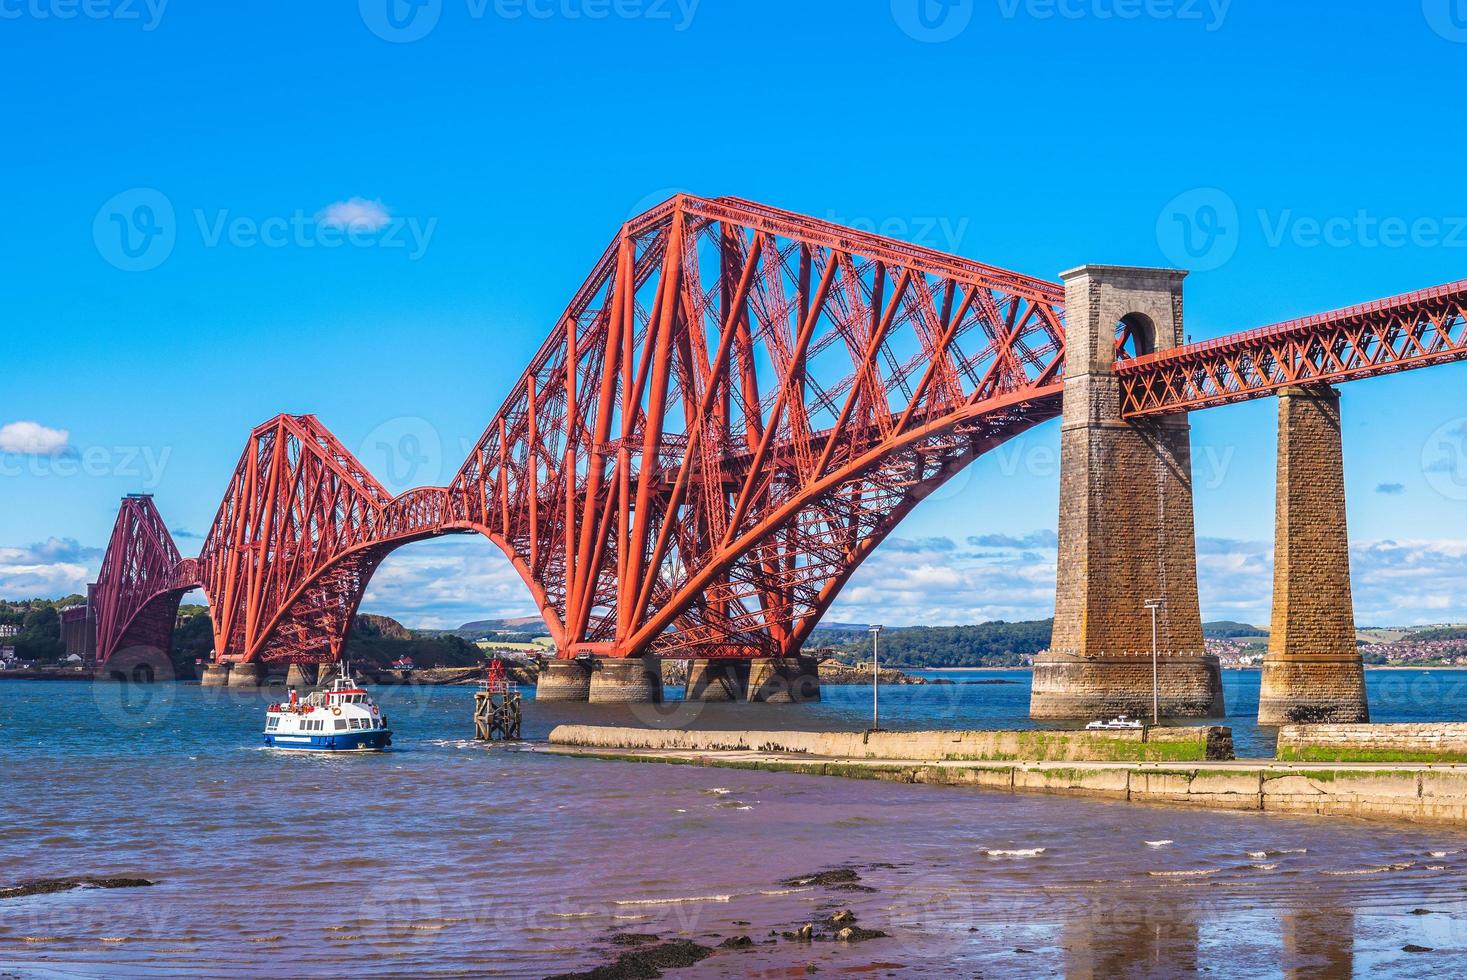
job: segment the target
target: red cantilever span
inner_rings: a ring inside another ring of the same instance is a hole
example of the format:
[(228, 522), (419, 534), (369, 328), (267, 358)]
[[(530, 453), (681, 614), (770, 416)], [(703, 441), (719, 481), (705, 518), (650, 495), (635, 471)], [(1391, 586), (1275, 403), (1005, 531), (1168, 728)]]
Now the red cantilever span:
[[(218, 652), (231, 661), (335, 660), (370, 575), (388, 552), (412, 540), (460, 531), (483, 533), (501, 547), (525, 580), (564, 656), (587, 651), (622, 657), (656, 649), (732, 657), (795, 651), (851, 572), (921, 498), (992, 446), (1058, 413), (1064, 337), (1058, 285), (743, 201), (677, 197), (622, 227), (450, 485), (391, 498), (312, 416), (280, 416), (253, 432), (199, 557), (194, 578), (212, 603)], [(109, 563), (97, 590), (109, 597), (135, 593)], [(116, 649), (111, 632), (98, 649), (103, 660)]]

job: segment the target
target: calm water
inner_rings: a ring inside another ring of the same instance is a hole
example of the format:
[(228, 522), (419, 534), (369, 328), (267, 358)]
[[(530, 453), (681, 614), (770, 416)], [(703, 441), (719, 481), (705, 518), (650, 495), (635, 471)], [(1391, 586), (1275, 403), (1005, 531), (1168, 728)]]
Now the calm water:
[[(746, 934), (755, 946), (722, 952), (674, 976), (801, 976), (810, 964), (826, 975), (1175, 975), (1193, 970), (1244, 976), (1435, 975), (1467, 973), (1467, 832), (1329, 819), (1202, 811), (761, 773), (567, 759), (469, 742), (471, 690), (380, 688), (397, 733), (394, 753), (331, 759), (281, 755), (256, 747), (265, 697), (178, 685), (148, 688), (0, 681), (0, 885), (27, 878), (83, 874), (152, 877), (157, 886), (0, 900), (0, 975), (536, 976), (606, 964), (619, 952), (609, 938), (628, 931), (716, 944)], [(667, 724), (860, 727), (869, 715), (869, 688), (828, 688), (821, 706), (676, 706), (630, 709), (527, 704), (527, 736), (536, 739), (562, 720)], [(883, 722), (893, 727), (1022, 725), (1028, 675), (982, 672), (951, 677), (1020, 683), (882, 689)], [(1371, 672), (1377, 719), (1463, 716), (1455, 692), (1467, 672)], [(856, 945), (765, 940), (843, 907), (891, 937)], [(868, 892), (782, 885), (780, 881), (831, 867), (854, 867)], [(1229, 707), (1244, 713), (1257, 673), (1229, 674)]]

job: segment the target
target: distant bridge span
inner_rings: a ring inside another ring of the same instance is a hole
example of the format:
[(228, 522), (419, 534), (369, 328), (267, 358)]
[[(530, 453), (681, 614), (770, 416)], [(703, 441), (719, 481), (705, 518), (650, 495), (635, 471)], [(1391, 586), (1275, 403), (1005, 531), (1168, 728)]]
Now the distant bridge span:
[[(99, 662), (128, 647), (167, 648), (179, 598), (196, 587), (209, 598), (219, 659), (239, 663), (319, 663), (337, 660), (370, 577), (387, 553), (407, 543), (451, 533), (482, 533), (504, 551), (531, 591), (562, 656), (632, 657), (649, 652), (712, 658), (792, 657), (851, 574), (917, 503), (983, 453), (1061, 412), (1065, 355), (1064, 289), (1056, 284), (740, 200), (676, 197), (626, 224), (602, 256), (450, 484), (391, 496), (313, 416), (280, 416), (253, 430), (197, 559), (182, 558), (149, 497), (125, 499), (93, 595)], [(1462, 358), (1467, 351), (1466, 282), (1328, 315), (1151, 355), (1129, 330), (1119, 331), (1123, 416), (1139, 417), (1267, 395), (1283, 385), (1337, 381)]]

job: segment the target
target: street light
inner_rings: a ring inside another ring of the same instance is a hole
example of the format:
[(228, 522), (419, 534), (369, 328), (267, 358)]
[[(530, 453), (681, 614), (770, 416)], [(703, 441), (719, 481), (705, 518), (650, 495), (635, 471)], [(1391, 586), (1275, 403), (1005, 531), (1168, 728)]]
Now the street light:
[(1153, 725), (1159, 724), (1158, 650), (1157, 645), (1157, 611), (1165, 606), (1165, 600), (1159, 598), (1146, 600), (1143, 606), (1151, 612), (1152, 664), (1153, 723)]
[(868, 630), (872, 636), (873, 652), (872, 664), (873, 676), (873, 731), (879, 731), (879, 672), (877, 639), (883, 628), (881, 625), (869, 625)]

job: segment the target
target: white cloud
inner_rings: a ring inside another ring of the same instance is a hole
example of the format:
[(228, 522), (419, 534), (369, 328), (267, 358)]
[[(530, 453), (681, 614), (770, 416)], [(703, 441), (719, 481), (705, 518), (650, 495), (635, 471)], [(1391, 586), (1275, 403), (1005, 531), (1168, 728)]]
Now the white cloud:
[(391, 220), (390, 212), (380, 200), (368, 200), (358, 197), (353, 197), (347, 200), (335, 202), (326, 207), (315, 216), (317, 222), (325, 226), (367, 233), (376, 232), (387, 226)]
[(85, 594), (87, 582), (94, 580), (100, 561), (100, 549), (83, 548), (71, 539), (60, 540), (53, 538), (46, 542), (25, 548), (0, 547), (0, 599), (57, 598), (74, 593)]
[(537, 609), (529, 589), (495, 544), (477, 535), (443, 538), (408, 546), (391, 554), (373, 576), (361, 606), (361, 612), (387, 615), (412, 628), (456, 628), (467, 622), (489, 618), (510, 618), (537, 614)]
[(34, 421), (16, 421), (0, 426), (0, 452), (28, 455), (47, 456), (59, 455), (68, 448), (69, 434), (67, 430), (49, 428)]
[[(1056, 552), (1045, 544), (1053, 535), (1038, 532), (1020, 537), (969, 539), (969, 544), (991, 550), (959, 552), (949, 538), (889, 539), (856, 571), (825, 618), (833, 622), (880, 622), (891, 625), (942, 625), (975, 623), (997, 619), (1020, 620), (1047, 618), (1053, 611)], [(1037, 550), (1013, 550), (1035, 544)]]

